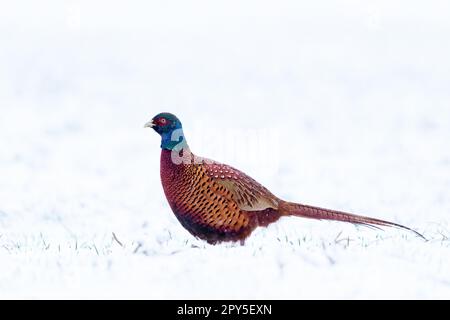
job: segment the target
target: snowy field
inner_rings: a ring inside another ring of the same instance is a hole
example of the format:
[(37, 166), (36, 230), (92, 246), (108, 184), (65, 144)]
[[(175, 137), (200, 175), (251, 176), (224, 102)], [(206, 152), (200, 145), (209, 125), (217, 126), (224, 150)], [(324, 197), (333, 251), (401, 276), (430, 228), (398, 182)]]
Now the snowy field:
[[(450, 298), (450, 3), (443, 1), (307, 1), (128, 1), (52, 1), (2, 2), (0, 11), (0, 298), (128, 298), (147, 299), (192, 298), (381, 299)], [(248, 173), (283, 199), (368, 215), (404, 224), (426, 235), (428, 243), (401, 229), (374, 230), (342, 223), (285, 218), (266, 229), (257, 229), (244, 246), (228, 244), (211, 246), (193, 238), (177, 221), (165, 200), (159, 178), (159, 136), (142, 125), (160, 111), (172, 111), (182, 120), (189, 144), (195, 153), (232, 165)]]

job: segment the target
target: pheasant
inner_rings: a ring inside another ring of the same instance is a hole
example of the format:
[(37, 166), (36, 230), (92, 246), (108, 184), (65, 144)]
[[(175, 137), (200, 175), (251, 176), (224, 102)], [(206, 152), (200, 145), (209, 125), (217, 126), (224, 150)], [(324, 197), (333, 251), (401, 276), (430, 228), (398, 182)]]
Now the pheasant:
[(307, 218), (333, 220), (375, 227), (380, 226), (388, 226), (402, 228), (410, 231), (423, 238), (421, 234), (403, 225), (374, 218), (285, 201), (275, 196), (266, 188), (246, 174), (228, 165), (194, 155), (187, 144), (180, 120), (174, 115), (170, 113), (160, 113), (143, 126), (153, 128), (161, 137), (161, 145), (160, 174), (164, 193), (172, 210), (182, 226), (194, 236), (213, 244), (225, 241), (240, 241), (242, 244), (257, 227), (265, 227), (285, 216), (295, 216)]

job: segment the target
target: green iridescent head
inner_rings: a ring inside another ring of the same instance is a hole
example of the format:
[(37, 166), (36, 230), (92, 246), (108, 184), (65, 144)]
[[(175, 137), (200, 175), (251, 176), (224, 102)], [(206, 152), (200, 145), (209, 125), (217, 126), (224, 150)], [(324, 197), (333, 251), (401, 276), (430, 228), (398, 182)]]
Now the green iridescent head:
[(183, 133), (181, 121), (173, 114), (164, 112), (159, 114), (152, 118), (152, 120), (146, 123), (144, 127), (149, 127), (154, 129), (161, 137), (161, 148), (168, 150), (174, 150), (177, 146), (177, 149), (182, 147), (185, 145), (187, 146), (186, 140)]

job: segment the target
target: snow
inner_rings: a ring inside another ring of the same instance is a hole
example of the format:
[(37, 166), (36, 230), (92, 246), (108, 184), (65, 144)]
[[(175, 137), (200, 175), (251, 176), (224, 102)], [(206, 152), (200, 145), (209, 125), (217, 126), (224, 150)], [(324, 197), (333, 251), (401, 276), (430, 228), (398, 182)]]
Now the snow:
[[(0, 12), (0, 248), (0, 298), (76, 298), (199, 299), (208, 298), (365, 299), (450, 299), (450, 90), (450, 42), (449, 4), (442, 1), (380, 1), (370, 4), (356, 0), (303, 3), (296, 1), (131, 1), (126, 6), (120, 1), (52, 1), (4, 3)], [(142, 125), (160, 111), (171, 111), (181, 118), (189, 144), (196, 153), (240, 168), (283, 199), (368, 215), (404, 224), (421, 232), (429, 239), (428, 243), (407, 232), (396, 229), (375, 230), (341, 223), (285, 218), (266, 229), (257, 229), (243, 246), (230, 244), (211, 246), (194, 238), (177, 222), (165, 200), (159, 180), (159, 136)]]

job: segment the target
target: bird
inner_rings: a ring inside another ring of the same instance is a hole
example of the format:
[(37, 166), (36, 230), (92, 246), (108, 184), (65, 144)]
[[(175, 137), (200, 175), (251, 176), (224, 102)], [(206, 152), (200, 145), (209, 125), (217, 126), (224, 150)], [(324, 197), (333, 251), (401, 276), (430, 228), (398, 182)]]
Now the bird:
[(242, 245), (255, 229), (259, 227), (266, 227), (283, 217), (293, 216), (323, 220), (332, 220), (378, 228), (383, 227), (395, 227), (407, 230), (426, 240), (423, 235), (414, 230), (403, 225), (383, 220), (360, 215), (282, 200), (262, 185), (245, 173), (231, 166), (206, 158), (195, 155), (188, 146), (181, 122), (173, 113), (163, 112), (158, 114), (145, 124), (143, 128), (151, 128), (161, 136), (160, 176), (163, 190), (169, 205), (181, 225), (192, 235), (211, 244), (217, 244), (223, 242), (240, 242)]

